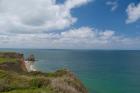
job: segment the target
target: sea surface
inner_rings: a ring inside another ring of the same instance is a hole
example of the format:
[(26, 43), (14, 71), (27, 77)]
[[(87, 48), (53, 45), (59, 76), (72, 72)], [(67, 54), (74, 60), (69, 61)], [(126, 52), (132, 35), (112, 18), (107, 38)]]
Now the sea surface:
[(1, 49), (1, 51), (15, 51), (23, 53), (27, 56), (31, 54), (34, 54), (37, 60), (35, 64), (35, 68), (39, 70), (44, 72), (53, 71), (63, 68), (67, 68), (77, 75), (90, 92), (88, 93), (140, 93), (140, 51), (136, 50), (66, 50), (40, 49)]

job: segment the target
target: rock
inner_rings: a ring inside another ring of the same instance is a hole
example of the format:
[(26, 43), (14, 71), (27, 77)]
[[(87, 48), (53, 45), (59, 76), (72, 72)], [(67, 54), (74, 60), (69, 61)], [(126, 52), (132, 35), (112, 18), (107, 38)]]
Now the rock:
[(30, 61), (35, 61), (35, 58), (33, 54), (32, 54), (25, 60)]

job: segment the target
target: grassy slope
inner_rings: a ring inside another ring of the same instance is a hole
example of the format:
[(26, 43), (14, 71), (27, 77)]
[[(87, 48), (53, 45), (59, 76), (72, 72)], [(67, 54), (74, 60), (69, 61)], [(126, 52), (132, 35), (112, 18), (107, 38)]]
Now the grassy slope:
[(72, 74), (69, 71), (65, 70), (59, 70), (53, 73), (45, 73), (39, 72), (23, 73), (21, 74), (7, 71), (1, 70), (0, 71), (0, 93), (87, 93), (86, 89), (84, 87), (78, 79)]
[(17, 59), (15, 58), (1, 58), (0, 56), (0, 64), (7, 62), (17, 62)]
[(0, 52), (0, 64), (7, 62), (14, 62), (14, 63), (19, 61), (17, 60), (23, 58), (23, 54), (18, 53), (14, 52)]
[(21, 89), (15, 90), (8, 92), (1, 92), (4, 93), (55, 93), (53, 92), (48, 88), (36, 88), (38, 89), (33, 88), (31, 89)]
[(54, 93), (48, 85), (49, 85), (49, 79), (45, 77), (41, 76), (33, 75), (29, 75), (29, 72), (28, 74), (24, 73), (20, 74), (12, 72), (1, 70), (0, 71), (0, 93)]

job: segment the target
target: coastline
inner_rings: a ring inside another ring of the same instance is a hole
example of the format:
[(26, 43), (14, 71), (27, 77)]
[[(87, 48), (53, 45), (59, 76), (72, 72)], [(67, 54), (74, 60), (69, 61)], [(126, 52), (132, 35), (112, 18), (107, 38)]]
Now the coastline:
[(33, 63), (30, 61), (24, 61), (25, 66), (28, 72), (37, 71), (34, 67)]
[(53, 72), (47, 72), (45, 73), (38, 71), (37, 72), (35, 68), (34, 70), (34, 65), (35, 60), (32, 59), (32, 57), (27, 58), (29, 59), (24, 60), (24, 55), (19, 53), (14, 52), (14, 53), (7, 52), (5, 53), (1, 53), (0, 58), (1, 56), (0, 71), (0, 93), (88, 93), (87, 89), (85, 87), (82, 83), (71, 71), (64, 69), (57, 70)]

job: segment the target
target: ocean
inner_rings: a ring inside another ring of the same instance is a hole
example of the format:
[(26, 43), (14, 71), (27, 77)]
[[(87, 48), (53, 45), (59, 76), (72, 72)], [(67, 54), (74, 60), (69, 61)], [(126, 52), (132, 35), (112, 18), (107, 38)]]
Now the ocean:
[(34, 64), (36, 69), (45, 72), (58, 70), (57, 69), (67, 68), (71, 70), (83, 83), (86, 87), (88, 89), (89, 93), (140, 93), (140, 51), (136, 50), (67, 50), (47, 49), (1, 49), (1, 51), (15, 51), (23, 53), (27, 56), (31, 54), (34, 54), (37, 60), (35, 64)]

